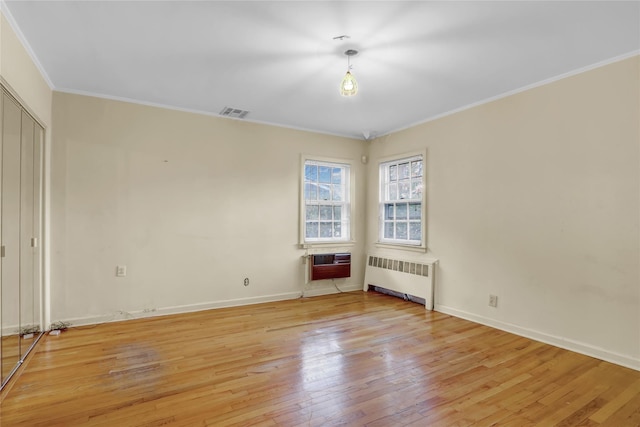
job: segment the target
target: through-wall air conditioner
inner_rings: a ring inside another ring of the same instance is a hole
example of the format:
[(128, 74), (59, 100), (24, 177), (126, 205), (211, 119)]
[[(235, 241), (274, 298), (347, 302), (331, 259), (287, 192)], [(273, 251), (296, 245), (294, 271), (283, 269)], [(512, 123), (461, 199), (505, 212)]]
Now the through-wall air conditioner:
[(332, 253), (330, 254), (316, 254), (310, 255), (311, 260), (310, 265), (310, 280), (319, 280), (341, 278), (350, 277), (351, 267), (351, 253)]

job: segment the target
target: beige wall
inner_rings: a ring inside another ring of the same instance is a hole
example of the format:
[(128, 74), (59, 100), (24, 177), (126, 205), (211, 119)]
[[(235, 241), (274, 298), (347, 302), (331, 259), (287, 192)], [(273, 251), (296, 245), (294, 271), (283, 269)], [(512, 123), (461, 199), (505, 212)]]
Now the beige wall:
[[(52, 214), (52, 320), (70, 319), (76, 323), (113, 319), (148, 310), (167, 312), (298, 297), (305, 286), (304, 269), (300, 258), (306, 253), (298, 247), (300, 164), (302, 154), (353, 160), (357, 185), (364, 183), (365, 167), (360, 161), (366, 145), (361, 141), (102, 99), (56, 92), (54, 96), (54, 121), (55, 127), (52, 174), (53, 209)], [(364, 216), (364, 192), (360, 191), (356, 201), (357, 215), (354, 222), (357, 244), (351, 248), (355, 261), (351, 278), (335, 281), (343, 289), (360, 289), (363, 280)], [(332, 282), (313, 283), (313, 292), (336, 292)], [(127, 265), (127, 277), (115, 277), (115, 267), (120, 264)], [(243, 285), (244, 277), (251, 279), (248, 288)]]
[[(427, 226), (429, 252), (440, 260), (435, 304), (439, 310), (640, 368), (640, 211), (639, 60), (636, 56), (378, 139), (370, 145), (369, 182), (377, 182), (377, 158), (419, 149), (427, 149)], [(377, 235), (377, 190), (371, 185), (368, 192), (368, 242), (375, 242)], [(488, 307), (489, 293), (499, 296), (498, 308)]]

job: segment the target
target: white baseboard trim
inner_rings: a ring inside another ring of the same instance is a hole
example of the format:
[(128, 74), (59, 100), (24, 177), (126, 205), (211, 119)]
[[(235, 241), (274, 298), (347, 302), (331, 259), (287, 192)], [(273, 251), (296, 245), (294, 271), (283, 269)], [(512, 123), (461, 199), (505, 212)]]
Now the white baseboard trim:
[(20, 327), (16, 324), (14, 325), (10, 325), (2, 327), (1, 332), (1, 336), (6, 337), (4, 336), (18, 335), (20, 331)]
[(209, 310), (210, 309), (222, 308), (255, 304), (301, 298), (301, 292), (289, 292), (287, 293), (277, 294), (255, 297), (216, 301), (209, 302), (167, 307), (155, 309), (126, 312), (122, 311), (116, 312), (112, 314), (65, 319), (64, 321), (70, 323), (71, 327), (78, 326), (82, 326), (144, 318)]
[(308, 289), (304, 289), (302, 296), (305, 297), (312, 297), (326, 295), (335, 294), (345, 292), (362, 291), (363, 288), (362, 285), (354, 284), (348, 285), (338, 285), (339, 290), (333, 285), (325, 287), (320, 287)]
[(638, 359), (609, 351), (605, 349), (569, 339), (544, 333), (482, 316), (439, 304), (436, 304), (434, 309), (439, 312), (488, 326), (528, 338), (558, 347), (626, 367), (632, 369), (640, 371), (640, 359)]
[[(19, 325), (15, 324), (16, 325), (10, 325), (3, 327), (2, 328), (0, 333), (2, 337), (10, 336), (15, 335), (20, 335), (24, 327), (21, 328)], [(41, 328), (41, 324), (35, 324), (31, 323), (33, 324), (23, 325), (26, 327), (39, 326), (37, 327)]]

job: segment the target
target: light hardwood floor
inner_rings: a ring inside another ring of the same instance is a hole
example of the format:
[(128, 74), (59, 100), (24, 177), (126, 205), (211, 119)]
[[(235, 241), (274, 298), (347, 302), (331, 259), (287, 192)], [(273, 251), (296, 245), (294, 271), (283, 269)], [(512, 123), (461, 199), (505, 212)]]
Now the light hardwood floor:
[(71, 329), (58, 336), (45, 336), (0, 405), (1, 426), (271, 426), (530, 426), (640, 426), (640, 372), (615, 365), (436, 312), (426, 312), (422, 306), (380, 294), (355, 292), (349, 293), (138, 320)]

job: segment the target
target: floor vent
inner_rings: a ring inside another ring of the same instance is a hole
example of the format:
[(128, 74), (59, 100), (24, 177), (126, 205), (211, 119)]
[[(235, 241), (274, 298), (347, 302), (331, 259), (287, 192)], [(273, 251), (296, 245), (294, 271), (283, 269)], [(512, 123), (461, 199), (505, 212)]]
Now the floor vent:
[(227, 117), (237, 118), (242, 119), (249, 114), (249, 111), (234, 108), (230, 107), (224, 107), (220, 113), (220, 115)]

